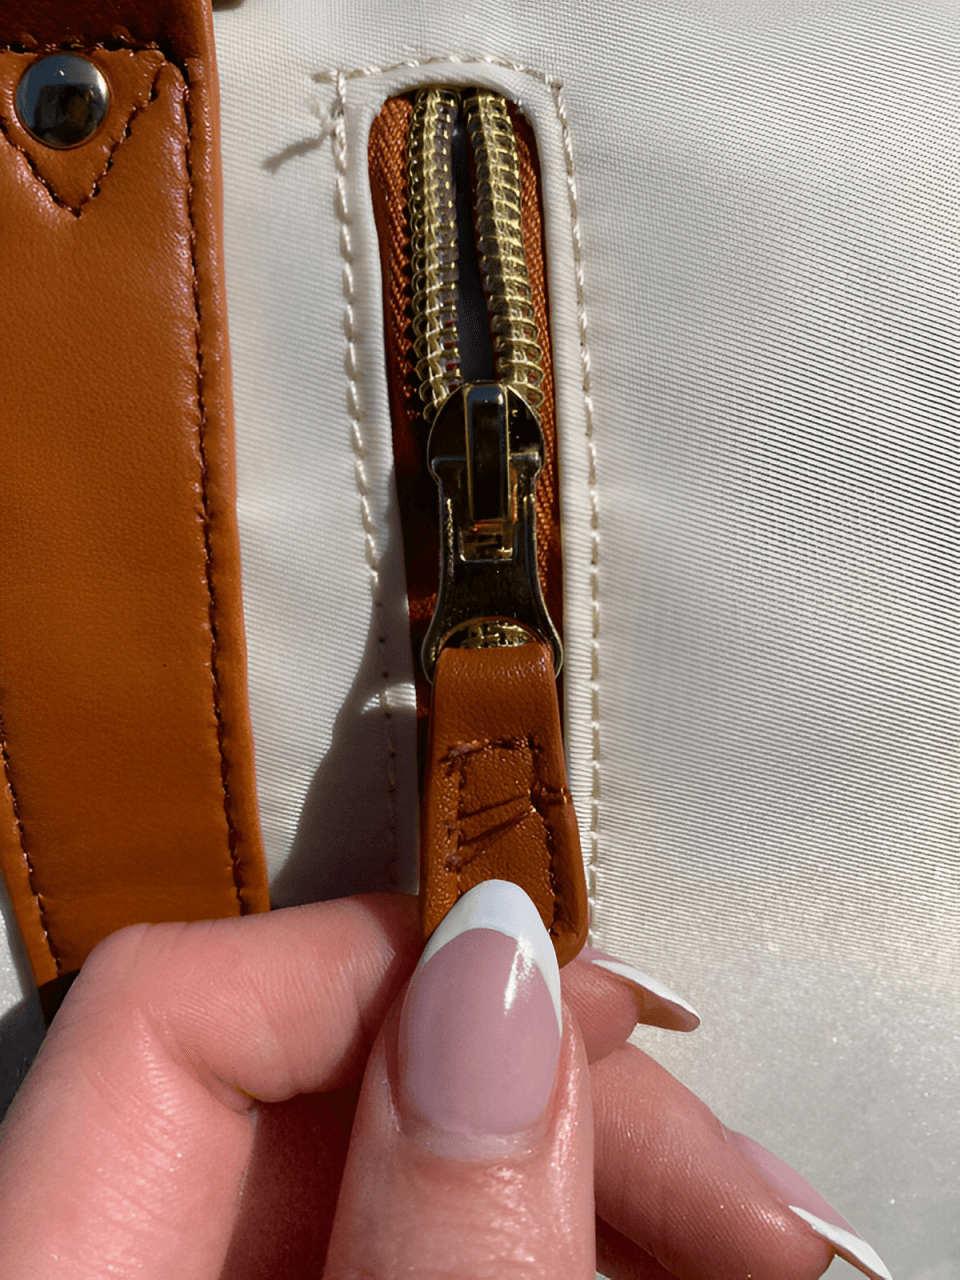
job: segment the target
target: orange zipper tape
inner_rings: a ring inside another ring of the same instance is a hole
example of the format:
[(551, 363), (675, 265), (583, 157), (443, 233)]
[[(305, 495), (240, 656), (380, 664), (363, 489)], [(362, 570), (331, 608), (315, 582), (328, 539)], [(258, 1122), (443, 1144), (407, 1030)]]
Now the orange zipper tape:
[[(587, 898), (576, 821), (566, 782), (557, 682), (549, 649), (538, 643), (504, 648), (444, 649), (439, 656), (432, 690), (417, 657), (437, 602), (439, 545), (438, 492), (425, 460), (428, 431), (414, 366), (411, 314), (411, 231), (409, 207), (408, 138), (413, 109), (410, 97), (388, 99), (372, 126), (368, 152), (372, 197), (381, 253), (387, 370), (412, 643), (415, 657), (422, 788), (421, 831), (421, 916), (427, 937), (460, 894), (485, 878), (505, 878), (520, 884), (535, 901), (563, 964), (580, 950), (587, 933)], [(533, 130), (511, 103), (521, 187), (522, 236), (541, 349), (543, 400), (537, 411), (544, 438), (544, 462), (535, 493), (538, 575), (548, 610), (558, 628), (562, 618), (562, 560), (555, 401), (539, 169)]]

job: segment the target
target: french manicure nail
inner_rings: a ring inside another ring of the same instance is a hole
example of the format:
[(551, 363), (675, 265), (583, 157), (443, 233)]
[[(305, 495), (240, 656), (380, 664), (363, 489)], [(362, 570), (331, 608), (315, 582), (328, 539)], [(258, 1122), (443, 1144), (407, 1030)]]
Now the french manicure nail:
[(724, 1136), (746, 1161), (754, 1167), (786, 1206), (833, 1246), (840, 1256), (874, 1280), (892, 1280), (891, 1273), (873, 1248), (856, 1233), (850, 1224), (838, 1214), (819, 1192), (786, 1163), (750, 1137), (723, 1127)]
[(401, 1121), (405, 1129), (434, 1150), (453, 1155), (492, 1155), (525, 1149), (550, 1100), (558, 1063), (562, 1025), (559, 971), (553, 946), (531, 899), (514, 883), (494, 880), (483, 882), (459, 899), (431, 936), (407, 990), (401, 1012), (398, 1047)]
[(808, 1223), (817, 1233), (833, 1245), (839, 1255), (869, 1276), (879, 1280), (893, 1280), (890, 1272), (874, 1249), (865, 1241), (854, 1233), (822, 1219), (798, 1206), (790, 1205), (791, 1211)]
[(639, 1019), (641, 1023), (667, 1029), (687, 1032), (695, 1030), (700, 1024), (700, 1017), (692, 1006), (663, 983), (647, 974), (593, 947), (584, 946), (578, 955), (595, 966), (611, 973), (627, 985), (633, 993), (638, 1005)]

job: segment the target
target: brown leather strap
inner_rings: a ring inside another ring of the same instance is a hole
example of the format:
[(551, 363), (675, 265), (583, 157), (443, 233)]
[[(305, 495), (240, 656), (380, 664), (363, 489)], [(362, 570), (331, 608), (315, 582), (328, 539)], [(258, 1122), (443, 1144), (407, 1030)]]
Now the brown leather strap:
[[(255, 796), (241, 607), (229, 375), (220, 248), (220, 185), (212, 34), (205, 4), (57, 0), (0, 3), (0, 201), (6, 226), (0, 244), (0, 352), (0, 490), (4, 553), (0, 616), (0, 725), (5, 795), (0, 795), (0, 862), (38, 984), (75, 971), (98, 940), (126, 923), (232, 915), (269, 907)], [(72, 151), (54, 151), (31, 138), (17, 118), (13, 94), (27, 64), (69, 42), (99, 66), (111, 88), (111, 111), (97, 136)]]
[(421, 912), (425, 937), (429, 935), (462, 893), (484, 880), (498, 877), (518, 883), (533, 899), (552, 938), (561, 965), (574, 957), (585, 941), (588, 925), (586, 887), (575, 813), (567, 784), (552, 656), (546, 645), (533, 644), (501, 649), (444, 649), (436, 667), (421, 819)]

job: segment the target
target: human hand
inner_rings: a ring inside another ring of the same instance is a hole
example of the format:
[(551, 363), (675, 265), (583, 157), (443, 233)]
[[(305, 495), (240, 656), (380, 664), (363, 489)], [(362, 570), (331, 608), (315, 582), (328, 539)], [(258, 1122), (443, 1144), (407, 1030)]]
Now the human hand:
[[(0, 1132), (0, 1274), (7, 1280), (55, 1277), (215, 1280), (427, 1276), (593, 1279), (595, 1238), (601, 1266), (613, 1279), (814, 1280), (835, 1252), (821, 1232), (838, 1230), (843, 1253), (870, 1276), (884, 1276), (882, 1264), (805, 1182), (748, 1139), (728, 1134), (702, 1103), (626, 1040), (638, 1019), (683, 1025), (683, 1007), (642, 980), (627, 983), (586, 954), (563, 969), (561, 1018), (552, 948), (525, 894), (494, 881), (462, 898), (405, 992), (421, 951), (414, 898), (373, 895), (229, 921), (133, 927), (100, 944), (73, 987)], [(815, 1215), (816, 1231), (789, 1204)]]

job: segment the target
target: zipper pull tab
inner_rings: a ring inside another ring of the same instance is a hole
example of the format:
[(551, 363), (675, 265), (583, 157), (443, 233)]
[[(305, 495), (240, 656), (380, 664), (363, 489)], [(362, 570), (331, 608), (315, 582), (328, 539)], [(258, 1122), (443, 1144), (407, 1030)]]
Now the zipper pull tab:
[(576, 956), (588, 936), (588, 907), (584, 869), (574, 807), (567, 782), (556, 685), (550, 648), (540, 642), (505, 648), (444, 648), (439, 658), (433, 692), (421, 814), (421, 869), (420, 908), (424, 937), (428, 937), (461, 895), (485, 879), (506, 879), (520, 885), (536, 905), (553, 942), (560, 966)]
[(437, 605), (422, 648), (422, 662), (428, 678), (432, 681), (440, 650), (447, 645), (471, 648), (508, 646), (543, 639), (550, 645), (555, 673), (562, 663), (562, 645), (544, 602), (537, 566), (535, 488), (544, 460), (544, 442), (539, 422), (521, 396), (506, 383), (482, 382), (464, 385), (447, 398), (436, 419), (428, 441), (428, 464), (440, 490), (441, 560)]

